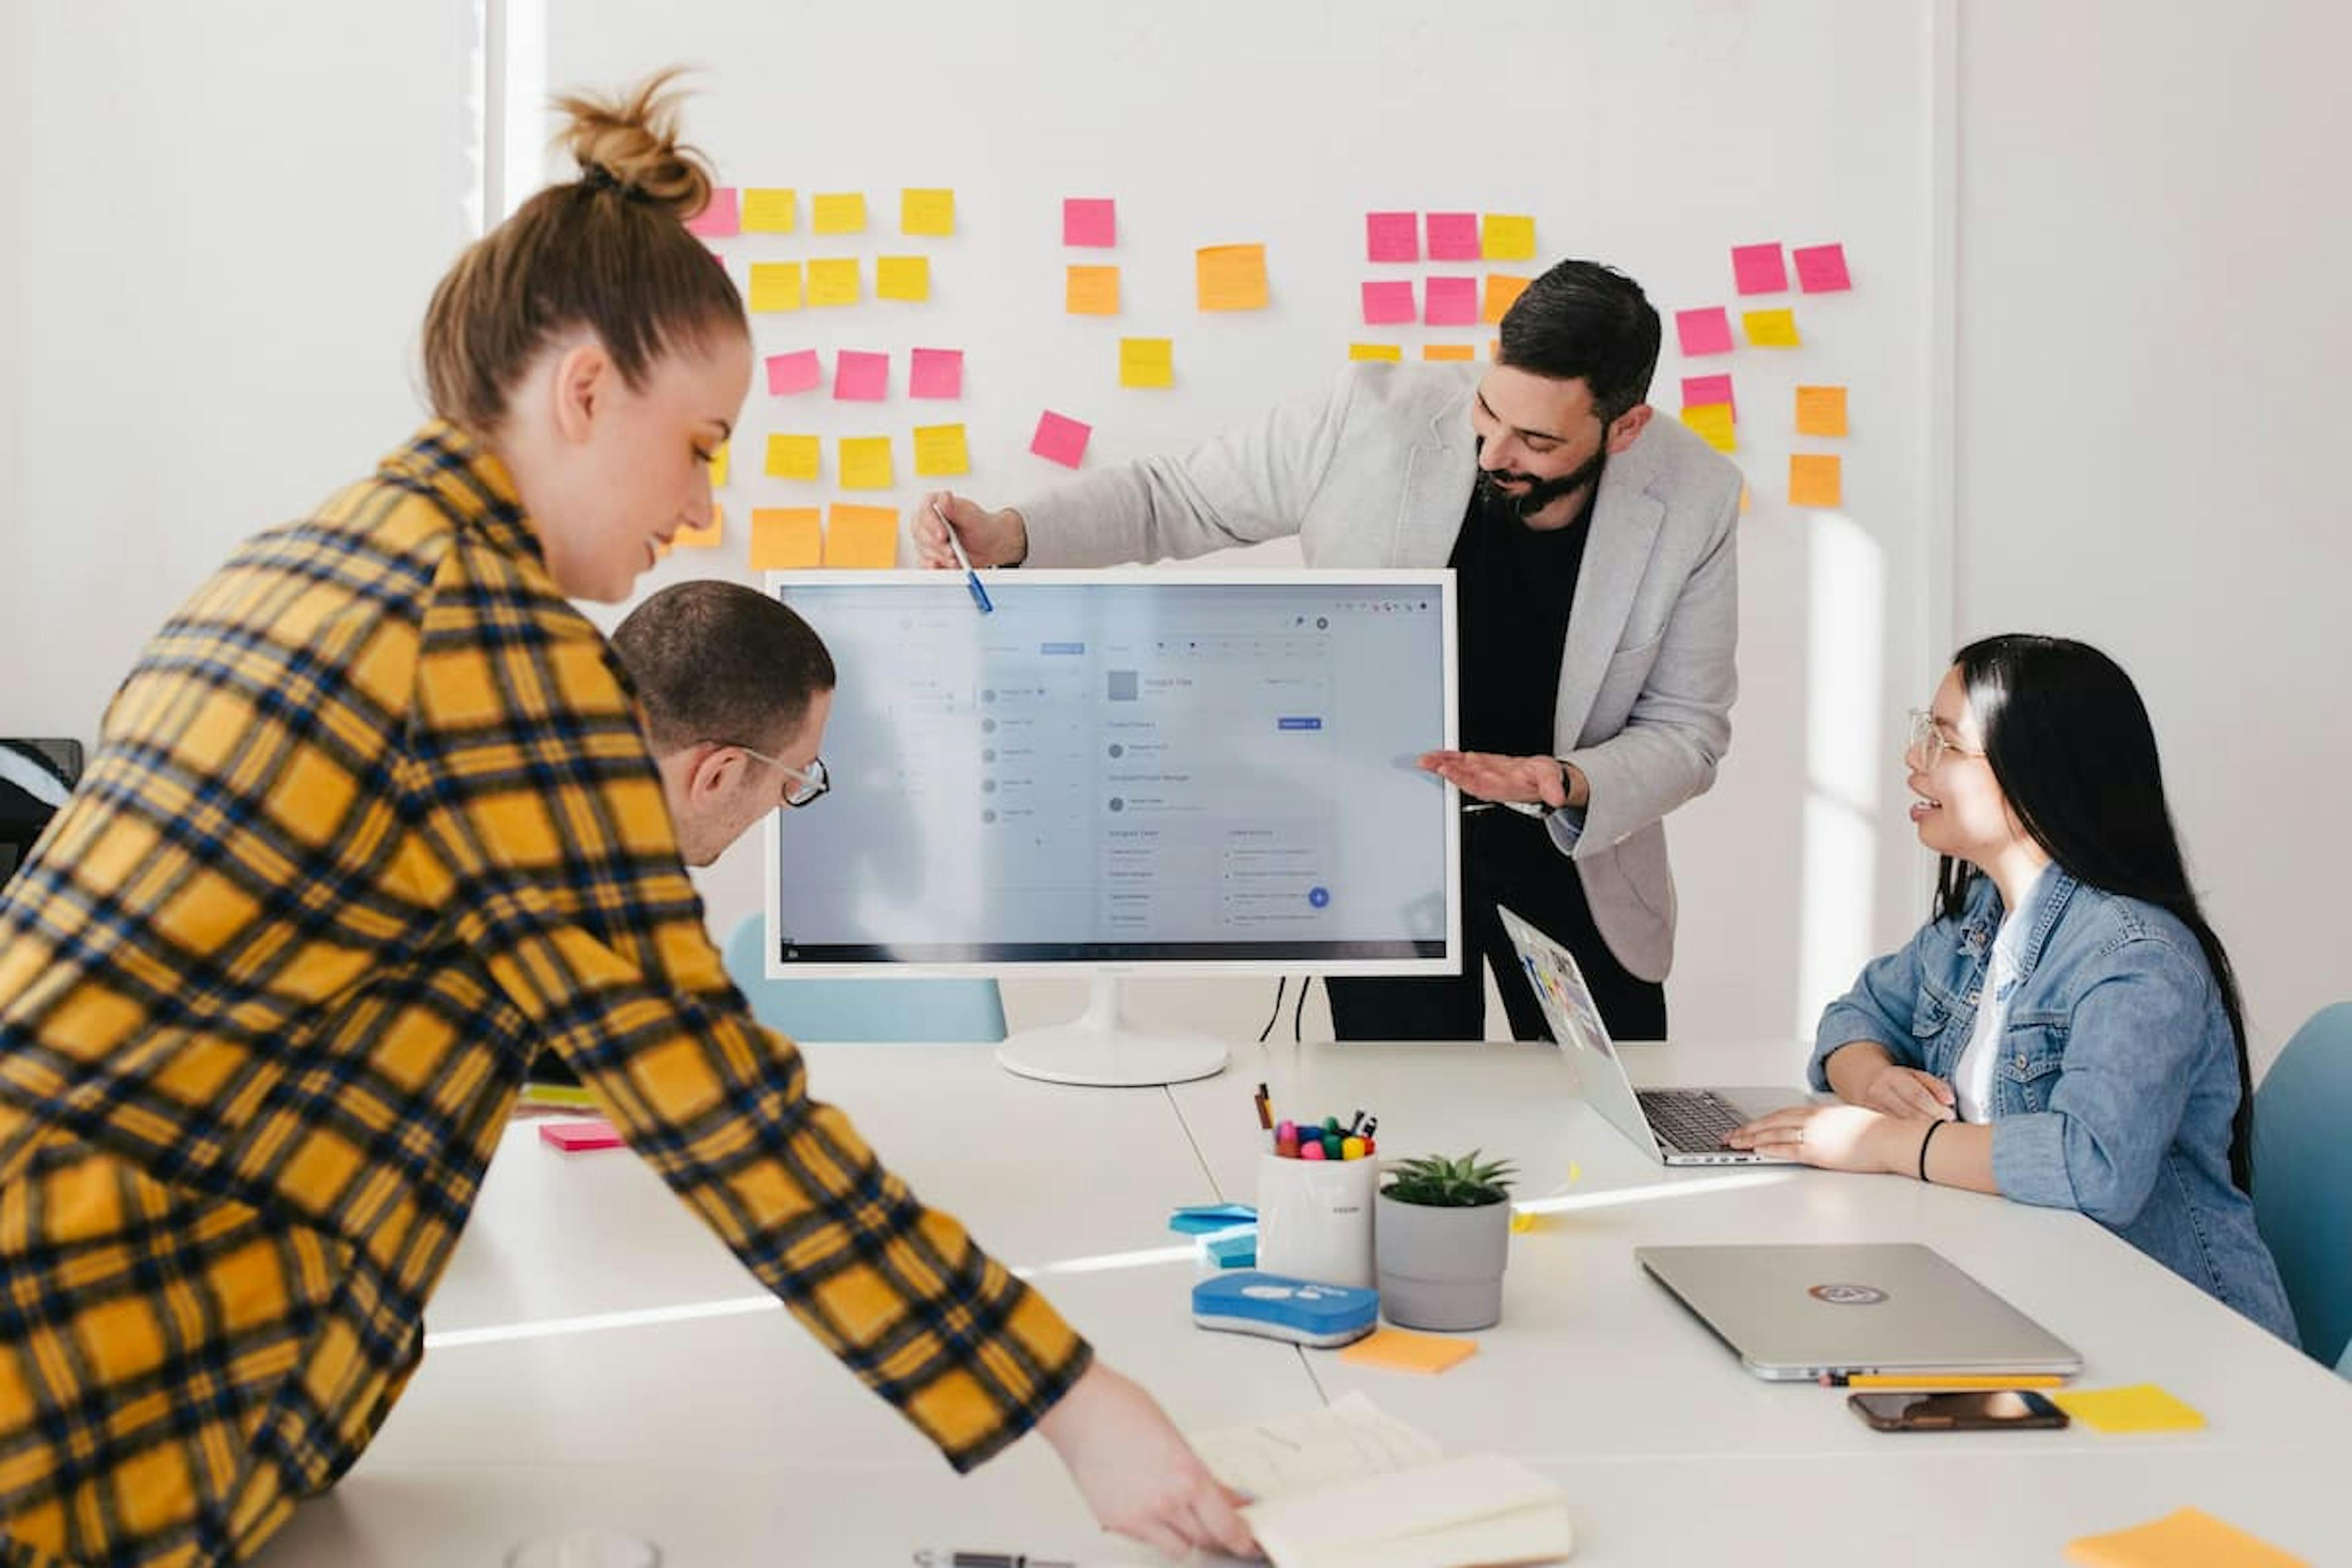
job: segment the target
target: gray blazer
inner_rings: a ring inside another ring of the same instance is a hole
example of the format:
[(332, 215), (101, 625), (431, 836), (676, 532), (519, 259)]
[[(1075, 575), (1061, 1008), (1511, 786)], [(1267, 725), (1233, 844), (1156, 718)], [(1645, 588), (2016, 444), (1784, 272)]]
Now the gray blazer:
[[(1729, 739), (1737, 632), (1736, 531), (1742, 479), (1735, 467), (1670, 417), (1658, 417), (1605, 468), (1565, 642), (1555, 718), (1555, 752), (1586, 773), (1592, 798), (1580, 834), (1556, 815), (1554, 834), (1580, 873), (1596, 923), (1617, 959), (1637, 977), (1663, 981), (1671, 965), (1676, 903), (1661, 818), (1710, 786)], [(1157, 457), (1096, 472), (1022, 504), (1032, 566), (1086, 566), (1186, 556), (1296, 533), (1309, 566), (1433, 567), (1446, 563), (1468, 505), (1476, 466), (1468, 413), (1478, 374), (1470, 367), (1351, 363), (1326, 395), (1276, 410), (1255, 426), (1215, 437), (1181, 458)]]

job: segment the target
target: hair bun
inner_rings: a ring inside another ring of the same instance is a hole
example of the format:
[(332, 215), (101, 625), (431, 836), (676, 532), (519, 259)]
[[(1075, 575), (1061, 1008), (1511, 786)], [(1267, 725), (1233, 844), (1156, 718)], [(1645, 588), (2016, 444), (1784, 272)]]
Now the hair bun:
[(580, 93), (559, 96), (552, 106), (571, 118), (559, 138), (583, 170), (583, 183), (593, 187), (610, 184), (630, 197), (665, 207), (682, 221), (697, 216), (708, 204), (715, 180), (701, 153), (677, 141), (677, 106), (685, 95), (670, 86), (682, 72), (676, 67), (662, 70), (618, 100)]

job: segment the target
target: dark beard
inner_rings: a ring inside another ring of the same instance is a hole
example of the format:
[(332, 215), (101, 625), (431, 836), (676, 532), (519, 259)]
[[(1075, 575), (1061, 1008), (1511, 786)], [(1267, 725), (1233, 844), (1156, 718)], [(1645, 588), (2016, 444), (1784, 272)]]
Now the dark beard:
[(1609, 455), (1605, 444), (1587, 462), (1569, 473), (1549, 479), (1534, 480), (1526, 490), (1517, 492), (1505, 489), (1498, 480), (1528, 480), (1531, 476), (1511, 472), (1490, 473), (1481, 468), (1476, 479), (1476, 491), (1482, 510), (1490, 519), (1509, 521), (1523, 526), (1549, 505), (1588, 485), (1597, 486)]

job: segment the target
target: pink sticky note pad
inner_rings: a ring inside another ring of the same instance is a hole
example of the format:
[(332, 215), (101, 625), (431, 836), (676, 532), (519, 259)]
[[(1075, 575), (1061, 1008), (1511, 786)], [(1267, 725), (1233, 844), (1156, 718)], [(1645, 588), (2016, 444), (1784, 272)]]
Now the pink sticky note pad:
[(609, 1123), (602, 1121), (541, 1122), (538, 1131), (541, 1141), (568, 1152), (623, 1147), (625, 1142)]
[(1420, 258), (1418, 216), (1413, 212), (1369, 212), (1366, 219), (1368, 259), (1376, 262), (1417, 262)]
[(1479, 219), (1475, 213), (1433, 213), (1426, 216), (1428, 258), (1432, 260), (1477, 260), (1482, 255)]
[(1682, 402), (1684, 406), (1691, 407), (1718, 405), (1730, 405), (1737, 414), (1731, 374), (1727, 374), (1684, 377), (1682, 381)]
[(1361, 286), (1362, 318), (1365, 324), (1408, 323), (1415, 321), (1416, 311), (1412, 282), (1406, 280), (1366, 281)]
[(1466, 325), (1478, 323), (1480, 313), (1477, 279), (1470, 277), (1432, 277), (1426, 280), (1424, 322), (1430, 325)]
[(723, 237), (736, 236), (740, 231), (739, 192), (735, 187), (715, 187), (711, 193), (709, 202), (701, 212), (685, 225), (689, 232), (704, 237)]
[(1074, 247), (1111, 247), (1116, 245), (1116, 202), (1109, 198), (1066, 198), (1063, 205), (1064, 245)]
[(1042, 413), (1031, 446), (1032, 452), (1051, 461), (1074, 468), (1079, 467), (1091, 433), (1091, 426), (1047, 410)]
[(929, 399), (955, 399), (961, 396), (964, 353), (960, 350), (917, 348), (912, 351), (909, 390), (911, 397)]
[(812, 390), (822, 383), (822, 370), (817, 351), (803, 350), (768, 357), (766, 363), (769, 393), (772, 395), (785, 395)]
[(833, 395), (836, 401), (881, 401), (887, 399), (889, 359), (887, 353), (845, 350), (838, 352)]
[(1737, 291), (1742, 295), (1785, 292), (1788, 287), (1787, 272), (1780, 244), (1775, 243), (1735, 247), (1731, 251)]
[(1678, 310), (1675, 315), (1680, 350), (1685, 356), (1700, 356), (1732, 352), (1734, 345), (1727, 313), (1722, 307)]
[(1792, 252), (1801, 288), (1806, 293), (1848, 290), (1852, 286), (1842, 244), (1833, 243), (1816, 247), (1799, 247)]

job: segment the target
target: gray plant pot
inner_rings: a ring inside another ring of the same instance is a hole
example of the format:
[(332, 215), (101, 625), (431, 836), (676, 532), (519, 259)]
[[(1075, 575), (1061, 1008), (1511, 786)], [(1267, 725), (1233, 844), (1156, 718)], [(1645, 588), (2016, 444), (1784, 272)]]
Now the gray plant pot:
[(1454, 1331), (1483, 1329), (1498, 1321), (1512, 1208), (1507, 1201), (1470, 1207), (1439, 1207), (1397, 1202), (1383, 1190), (1377, 1199), (1375, 1255), (1381, 1309), (1388, 1320), (1403, 1327)]

